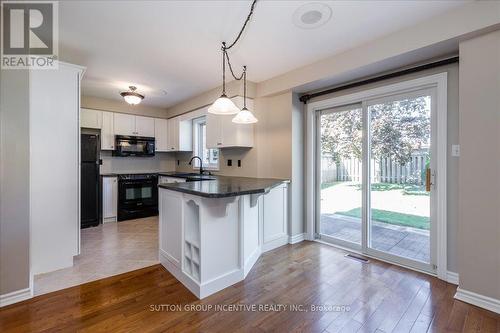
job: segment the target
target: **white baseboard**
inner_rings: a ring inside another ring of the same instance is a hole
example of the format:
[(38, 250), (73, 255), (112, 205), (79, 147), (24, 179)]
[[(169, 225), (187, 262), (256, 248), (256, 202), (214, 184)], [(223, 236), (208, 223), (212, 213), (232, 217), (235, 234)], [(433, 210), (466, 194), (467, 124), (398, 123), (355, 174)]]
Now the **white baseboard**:
[(262, 252), (260, 246), (258, 246), (254, 251), (247, 259), (244, 264), (244, 265), (243, 273), (245, 279), (246, 277), (257, 261), (259, 259)]
[(32, 288), (27, 288), (19, 290), (7, 294), (1, 295), (0, 296), (0, 307), (6, 306), (15, 303), (32, 298), (33, 296), (33, 292)]
[(304, 233), (300, 233), (302, 234), (299, 234), (291, 236), (288, 237), (288, 243), (291, 244), (295, 244), (301, 242), (305, 240), (306, 234)]
[(496, 313), (500, 314), (500, 300), (479, 294), (459, 288), (458, 287), (454, 298), (460, 300), (464, 302), (469, 303), (488, 310)]
[(459, 284), (459, 274), (455, 272), (447, 271), (447, 275), (446, 280), (447, 282), (452, 284), (457, 285)]
[(285, 234), (284, 236), (281, 236), (273, 240), (266, 242), (263, 243), (261, 247), (263, 253), (270, 251), (286, 244), (288, 244), (288, 235)]

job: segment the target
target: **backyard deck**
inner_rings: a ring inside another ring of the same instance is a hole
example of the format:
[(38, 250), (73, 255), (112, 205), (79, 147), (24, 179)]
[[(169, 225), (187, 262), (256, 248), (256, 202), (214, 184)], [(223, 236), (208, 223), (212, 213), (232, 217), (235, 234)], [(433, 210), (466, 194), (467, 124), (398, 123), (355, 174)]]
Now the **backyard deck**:
[[(428, 263), (430, 262), (430, 239), (429, 232), (425, 230), (408, 227), (397, 226), (379, 222), (372, 222), (372, 247), (375, 249), (404, 257)], [(356, 243), (361, 244), (361, 222), (359, 218), (344, 216), (336, 214), (327, 214), (323, 213), (321, 216), (321, 233), (329, 236)]]

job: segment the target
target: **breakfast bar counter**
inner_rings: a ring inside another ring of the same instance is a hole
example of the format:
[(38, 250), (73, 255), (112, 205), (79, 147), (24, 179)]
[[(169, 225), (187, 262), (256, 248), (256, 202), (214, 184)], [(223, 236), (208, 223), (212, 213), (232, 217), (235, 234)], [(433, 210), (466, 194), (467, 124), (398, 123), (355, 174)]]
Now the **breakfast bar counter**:
[[(208, 178), (177, 183), (159, 183), (159, 209), (160, 213), (159, 240), (159, 257), (163, 266), (200, 299), (232, 285), (244, 279), (262, 253), (288, 243), (288, 181), (279, 179), (211, 176), (203, 176)], [(176, 177), (172, 174), (163, 176)]]

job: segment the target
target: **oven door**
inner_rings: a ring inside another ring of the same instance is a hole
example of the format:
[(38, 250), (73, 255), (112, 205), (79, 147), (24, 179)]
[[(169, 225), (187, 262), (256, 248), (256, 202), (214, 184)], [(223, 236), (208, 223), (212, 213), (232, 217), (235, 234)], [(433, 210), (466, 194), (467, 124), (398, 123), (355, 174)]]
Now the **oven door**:
[(118, 216), (118, 221), (157, 215), (158, 213), (158, 194), (157, 181), (154, 179), (150, 179), (146, 180), (120, 180), (119, 185)]
[(139, 137), (134, 137), (116, 136), (115, 145), (116, 148), (112, 155), (119, 156), (155, 156), (155, 138)]

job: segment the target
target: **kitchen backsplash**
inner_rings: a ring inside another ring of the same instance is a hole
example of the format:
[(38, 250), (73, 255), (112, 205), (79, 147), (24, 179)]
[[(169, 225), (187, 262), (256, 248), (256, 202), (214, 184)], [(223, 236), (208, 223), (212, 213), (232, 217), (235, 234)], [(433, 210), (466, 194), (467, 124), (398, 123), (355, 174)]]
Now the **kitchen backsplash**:
[(101, 174), (106, 173), (121, 173), (125, 172), (138, 173), (142, 172), (175, 171), (175, 161), (176, 163), (175, 155), (170, 153), (158, 153), (153, 157), (113, 157), (111, 151), (101, 151), (102, 164), (100, 168)]

